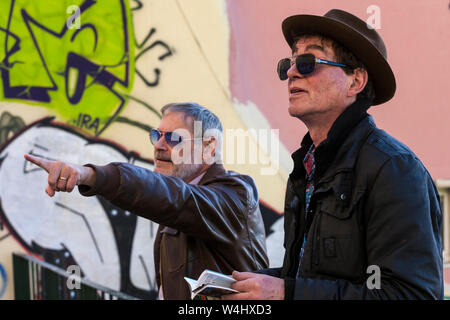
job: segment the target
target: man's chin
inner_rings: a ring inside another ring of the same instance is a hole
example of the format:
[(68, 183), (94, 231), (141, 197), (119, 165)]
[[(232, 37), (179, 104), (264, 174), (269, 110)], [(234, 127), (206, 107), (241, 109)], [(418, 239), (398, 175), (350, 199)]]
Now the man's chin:
[(302, 112), (299, 111), (298, 108), (289, 107), (288, 110), (290, 116), (293, 117), (299, 118), (303, 115)]
[(291, 117), (295, 117), (301, 120), (310, 114), (310, 111), (307, 105), (301, 106), (297, 104), (295, 105), (290, 104), (288, 108), (288, 112)]
[(171, 176), (173, 172), (173, 169), (171, 168), (160, 167), (156, 166), (154, 170), (154, 172), (162, 174), (167, 176)]

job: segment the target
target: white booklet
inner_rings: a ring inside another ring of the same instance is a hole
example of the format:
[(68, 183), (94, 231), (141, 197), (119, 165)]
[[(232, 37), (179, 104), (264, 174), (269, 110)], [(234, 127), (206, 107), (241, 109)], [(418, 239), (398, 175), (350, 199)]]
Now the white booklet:
[(191, 299), (194, 299), (195, 296), (199, 295), (207, 297), (219, 298), (223, 295), (234, 293), (239, 292), (231, 288), (231, 284), (236, 281), (235, 279), (230, 276), (220, 273), (205, 269), (202, 273), (198, 279), (199, 280), (195, 280), (187, 277), (184, 277), (188, 284), (190, 288), (191, 294)]

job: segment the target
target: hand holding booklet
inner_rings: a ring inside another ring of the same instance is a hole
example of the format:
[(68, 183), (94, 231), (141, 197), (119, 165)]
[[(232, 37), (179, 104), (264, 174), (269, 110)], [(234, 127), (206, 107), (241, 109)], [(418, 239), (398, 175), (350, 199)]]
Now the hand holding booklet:
[(198, 279), (199, 280), (195, 280), (187, 277), (184, 277), (188, 284), (190, 288), (191, 292), (191, 299), (198, 295), (208, 297), (219, 298), (223, 295), (234, 293), (239, 292), (231, 288), (231, 284), (236, 281), (230, 276), (220, 273), (205, 269), (202, 273)]

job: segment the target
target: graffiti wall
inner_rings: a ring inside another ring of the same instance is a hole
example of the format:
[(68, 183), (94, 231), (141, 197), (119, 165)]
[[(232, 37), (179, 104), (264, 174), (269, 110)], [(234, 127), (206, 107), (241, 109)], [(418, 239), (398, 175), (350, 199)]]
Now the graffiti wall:
[[(283, 218), (285, 185), (292, 166), (291, 153), (298, 148), (306, 129), (298, 120), (287, 116), (288, 99), (286, 83), (279, 81), (276, 74), (276, 61), (291, 54), (281, 34), (281, 21), (288, 16), (302, 13), (322, 15), (336, 6), (335, 1), (217, 0), (1, 0), (0, 8), (0, 299), (14, 299), (12, 252), (26, 252), (62, 268), (72, 264), (80, 265), (83, 276), (105, 286), (147, 299), (155, 298), (156, 292), (152, 245), (158, 225), (110, 205), (98, 197), (82, 198), (77, 191), (48, 198), (44, 191), (46, 185), (43, 171), (24, 161), (23, 154), (27, 152), (49, 158), (81, 163), (105, 164), (114, 161), (133, 163), (151, 170), (153, 166), (153, 149), (148, 137), (149, 130), (158, 125), (161, 118), (160, 107), (171, 102), (195, 101), (210, 108), (234, 134), (224, 135), (224, 145), (234, 146), (223, 150), (225, 168), (251, 175), (258, 187), (266, 230), (268, 251), (271, 266), (280, 266), (283, 258)], [(349, 0), (338, 7), (369, 21), (375, 20), (388, 49), (388, 57), (397, 79), (397, 95), (386, 104), (369, 110), (378, 125), (411, 147), (423, 161), (435, 179), (450, 179), (450, 149), (436, 148), (436, 144), (450, 137), (448, 123), (448, 74), (437, 70), (448, 70), (449, 0), (388, 1)], [(245, 148), (229, 142), (240, 138)], [(369, 8), (377, 7), (375, 18)], [(442, 48), (433, 50), (437, 42)]]
[[(7, 0), (0, 3), (0, 70), (2, 78), (0, 86), (0, 299), (14, 299), (11, 252), (26, 252), (64, 269), (73, 264), (80, 265), (83, 276), (101, 285), (149, 300), (156, 297), (156, 288), (152, 246), (157, 228), (156, 224), (113, 206), (99, 197), (81, 197), (76, 191), (70, 194), (61, 193), (50, 199), (44, 194), (46, 172), (24, 160), (23, 153), (30, 153), (50, 159), (59, 159), (77, 163), (105, 164), (114, 161), (127, 162), (153, 170), (153, 149), (148, 138), (148, 131), (159, 124), (161, 107), (168, 102), (195, 101), (208, 107), (220, 117), (225, 129), (248, 130), (231, 97), (229, 86), (229, 27), (225, 1), (203, 1), (114, 0), (108, 1), (78, 0)], [(280, 265), (282, 257), (282, 210), (286, 171), (274, 165), (269, 148), (258, 142), (260, 135), (250, 133), (247, 138), (248, 148), (258, 154), (259, 161), (251, 164), (230, 161), (226, 168), (252, 175), (258, 185), (268, 241), (271, 265)], [(275, 168), (270, 175), (261, 175), (261, 169)], [(272, 190), (262, 188), (269, 180)]]

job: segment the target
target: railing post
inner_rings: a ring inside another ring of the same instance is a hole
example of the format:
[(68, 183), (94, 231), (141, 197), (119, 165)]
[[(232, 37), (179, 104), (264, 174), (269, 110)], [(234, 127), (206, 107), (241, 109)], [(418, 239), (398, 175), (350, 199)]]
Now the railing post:
[[(61, 276), (45, 268), (41, 268), (42, 276), (42, 282), (41, 280), (43, 291), (43, 299), (48, 300), (60, 300), (63, 298), (62, 293), (65, 290), (61, 290)], [(65, 285), (65, 280), (64, 283)]]
[(29, 269), (29, 265), (28, 261), (21, 257), (13, 253), (13, 265), (14, 291), (16, 300), (30, 300), (30, 288)]

